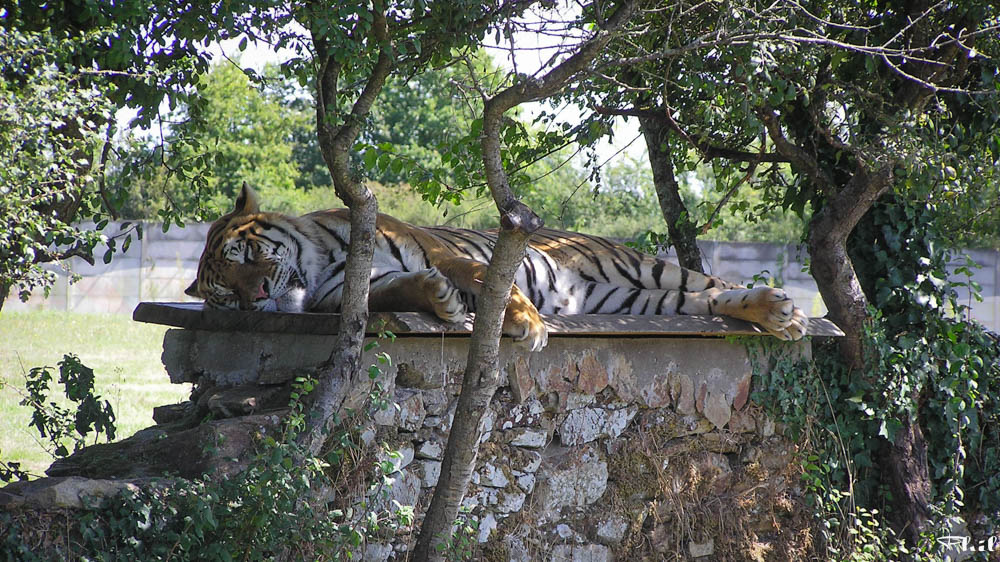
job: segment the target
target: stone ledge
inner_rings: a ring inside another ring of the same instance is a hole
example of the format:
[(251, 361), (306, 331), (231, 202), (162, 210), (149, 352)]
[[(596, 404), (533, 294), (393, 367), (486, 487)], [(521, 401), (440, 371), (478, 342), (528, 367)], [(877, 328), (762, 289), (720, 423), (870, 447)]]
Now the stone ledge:
[[(340, 314), (326, 313), (300, 313), (214, 310), (204, 309), (202, 303), (143, 302), (138, 305), (133, 314), (135, 321), (195, 330), (297, 334), (336, 335), (339, 329)], [(591, 315), (543, 315), (550, 337), (573, 336), (692, 336), (767, 335), (761, 329), (751, 323), (723, 316), (645, 316), (595, 314)], [(474, 314), (470, 314), (464, 323), (449, 324), (440, 321), (428, 314), (415, 312), (371, 313), (368, 330), (373, 335), (384, 329), (397, 334), (466, 336), (472, 332)], [(808, 331), (809, 336), (843, 336), (842, 332), (831, 322), (823, 318), (811, 318)]]

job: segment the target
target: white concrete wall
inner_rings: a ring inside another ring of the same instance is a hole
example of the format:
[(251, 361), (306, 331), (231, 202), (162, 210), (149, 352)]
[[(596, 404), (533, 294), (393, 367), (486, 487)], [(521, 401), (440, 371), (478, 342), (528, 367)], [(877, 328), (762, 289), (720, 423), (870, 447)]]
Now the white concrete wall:
[[(108, 266), (99, 261), (93, 266), (75, 258), (68, 262), (69, 271), (82, 277), (72, 285), (67, 274), (53, 265), (60, 277), (47, 300), (39, 293), (23, 304), (13, 295), (4, 306), (5, 310), (41, 309), (46, 308), (84, 312), (106, 312), (130, 314), (139, 301), (192, 301), (182, 291), (193, 280), (208, 228), (208, 224), (193, 224), (183, 228), (172, 227), (165, 234), (158, 224), (146, 224), (144, 240), (134, 240), (128, 253), (118, 254)], [(810, 316), (821, 316), (827, 312), (811, 275), (802, 271), (806, 256), (802, 247), (754, 243), (702, 242), (701, 246), (705, 257), (705, 270), (722, 278), (747, 283), (759, 275), (777, 280)], [(996, 331), (1000, 331), (1000, 252), (973, 249), (967, 255), (981, 267), (975, 270), (972, 280), (981, 285), (982, 302), (975, 302), (964, 292), (963, 301), (972, 308), (974, 317)], [(112, 224), (105, 232), (112, 233), (117, 229)], [(103, 256), (102, 250), (95, 255)]]

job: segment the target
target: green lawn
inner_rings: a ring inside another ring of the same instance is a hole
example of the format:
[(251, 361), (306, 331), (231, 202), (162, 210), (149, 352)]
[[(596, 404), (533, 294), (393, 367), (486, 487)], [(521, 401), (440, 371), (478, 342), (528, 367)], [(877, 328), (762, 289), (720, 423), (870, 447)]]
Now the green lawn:
[(155, 406), (183, 401), (190, 394), (190, 385), (172, 385), (160, 361), (163, 334), (167, 327), (135, 322), (125, 315), (82, 314), (50, 311), (0, 313), (0, 459), (22, 463), (22, 467), (39, 476), (52, 460), (40, 443), (37, 430), (28, 427), (31, 409), (20, 405), (26, 375), (33, 366), (49, 366), (53, 368), (53, 394), (62, 394), (62, 386), (58, 384), (58, 364), (64, 354), (73, 353), (80, 357), (81, 362), (95, 371), (97, 393), (111, 404), (117, 416), (117, 439), (124, 439), (140, 429), (153, 425), (152, 411)]

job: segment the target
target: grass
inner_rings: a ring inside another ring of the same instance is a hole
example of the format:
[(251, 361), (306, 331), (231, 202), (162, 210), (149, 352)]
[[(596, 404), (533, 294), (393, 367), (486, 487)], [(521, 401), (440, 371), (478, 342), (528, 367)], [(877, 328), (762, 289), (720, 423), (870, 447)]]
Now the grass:
[(65, 354), (76, 354), (83, 364), (95, 370), (96, 393), (111, 403), (116, 414), (117, 440), (123, 439), (146, 427), (153, 425), (152, 412), (155, 406), (179, 402), (188, 398), (190, 385), (172, 385), (160, 361), (162, 340), (166, 327), (135, 322), (125, 315), (83, 314), (56, 311), (4, 312), (0, 316), (0, 460), (21, 463), (21, 468), (40, 476), (52, 461), (36, 428), (29, 428), (31, 409), (20, 405), (26, 376), (33, 367), (44, 366), (53, 367), (52, 396), (62, 398), (62, 386), (58, 384), (58, 363)]

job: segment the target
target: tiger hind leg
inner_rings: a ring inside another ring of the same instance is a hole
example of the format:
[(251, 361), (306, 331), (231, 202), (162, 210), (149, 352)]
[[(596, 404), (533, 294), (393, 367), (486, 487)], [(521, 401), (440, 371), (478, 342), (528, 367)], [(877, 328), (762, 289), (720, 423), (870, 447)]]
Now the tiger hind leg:
[(809, 319), (791, 300), (783, 290), (766, 286), (749, 289), (740, 287), (722, 289), (714, 287), (699, 291), (683, 291), (672, 289), (650, 289), (598, 283), (587, 283), (585, 290), (586, 297), (579, 312), (601, 314), (664, 315), (703, 315), (720, 314), (756, 323), (774, 336), (784, 340), (799, 340), (805, 335)]
[(716, 294), (708, 297), (710, 313), (726, 315), (756, 323), (779, 339), (794, 341), (801, 339), (806, 333), (808, 325), (808, 318), (802, 310), (794, 305), (791, 299), (782, 289), (764, 286), (749, 288), (737, 288), (720, 291)]

